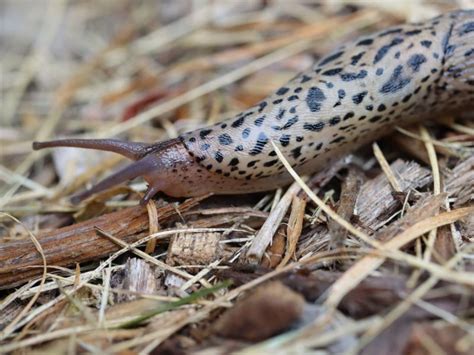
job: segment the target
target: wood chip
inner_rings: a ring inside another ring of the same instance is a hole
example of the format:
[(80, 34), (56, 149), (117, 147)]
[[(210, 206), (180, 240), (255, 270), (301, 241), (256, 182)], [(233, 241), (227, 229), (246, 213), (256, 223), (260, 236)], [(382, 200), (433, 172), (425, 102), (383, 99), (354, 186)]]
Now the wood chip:
[[(365, 227), (374, 228), (380, 221), (381, 216), (389, 217), (401, 203), (393, 196), (393, 190), (385, 174), (380, 174), (375, 178), (366, 182), (362, 187), (356, 203), (356, 213), (360, 221)], [(431, 172), (427, 169), (414, 162), (405, 162), (399, 159), (390, 165), (391, 169), (397, 177), (401, 189), (405, 192), (425, 186), (432, 181)]]
[(167, 263), (171, 265), (207, 265), (218, 259), (222, 253), (220, 243), (221, 233), (209, 232), (211, 233), (180, 233), (173, 236), (168, 249), (167, 259)]
[[(362, 174), (354, 168), (350, 168), (347, 176), (342, 185), (340, 198), (338, 207), (336, 211), (337, 214), (344, 219), (349, 221), (353, 215), (355, 205), (363, 180)], [(342, 248), (348, 233), (347, 229), (346, 229), (332, 219), (330, 219), (328, 223), (328, 227), (331, 238), (329, 246), (331, 249)]]
[(293, 200), (287, 230), (287, 243), (285, 255), (278, 266), (280, 268), (285, 266), (294, 255), (296, 250), (299, 239), (300, 238), (303, 226), (304, 215), (307, 203), (306, 197), (301, 197), (298, 195), (296, 195)]
[(261, 266), (273, 269), (282, 261), (283, 255), (285, 251), (285, 247), (287, 238), (286, 233), (286, 227), (282, 224), (278, 229), (273, 239), (271, 246), (267, 248), (267, 250), (262, 260)]
[[(136, 293), (143, 294), (154, 294), (156, 291), (158, 286), (156, 277), (154, 272), (150, 265), (142, 259), (138, 258), (129, 258), (125, 265), (125, 269), (123, 272), (124, 277), (122, 280), (122, 289)], [(123, 299), (128, 301), (137, 299), (137, 296), (133, 295), (122, 295)]]
[(270, 214), (262, 227), (253, 240), (246, 254), (248, 261), (252, 263), (258, 263), (261, 259), (266, 249), (270, 244), (277, 229), (291, 204), (293, 197), (302, 189), (297, 182), (294, 182), (288, 189), (279, 202), (274, 210)]

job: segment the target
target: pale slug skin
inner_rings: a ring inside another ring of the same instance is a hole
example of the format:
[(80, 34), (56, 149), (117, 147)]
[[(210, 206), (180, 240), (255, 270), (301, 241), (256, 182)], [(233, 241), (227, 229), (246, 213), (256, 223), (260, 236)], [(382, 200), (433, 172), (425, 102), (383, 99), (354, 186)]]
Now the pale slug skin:
[(315, 172), (336, 158), (388, 133), (393, 126), (419, 121), (442, 112), (470, 108), (474, 103), (474, 9), (448, 13), (422, 23), (402, 25), (360, 38), (339, 48), (319, 61), (310, 69), (300, 74), (259, 104), (231, 118), (212, 126), (186, 133), (175, 139), (155, 144), (124, 142), (113, 140), (68, 140), (34, 143), (34, 149), (61, 146), (72, 146), (113, 151), (134, 159), (134, 163), (78, 196), (78, 200), (116, 184), (142, 175), (150, 185), (142, 204), (146, 202), (160, 191), (174, 197), (199, 196), (210, 192), (220, 194), (235, 194), (270, 190), (289, 183), (291, 178), (278, 159), (270, 141), (274, 142), (300, 174)]

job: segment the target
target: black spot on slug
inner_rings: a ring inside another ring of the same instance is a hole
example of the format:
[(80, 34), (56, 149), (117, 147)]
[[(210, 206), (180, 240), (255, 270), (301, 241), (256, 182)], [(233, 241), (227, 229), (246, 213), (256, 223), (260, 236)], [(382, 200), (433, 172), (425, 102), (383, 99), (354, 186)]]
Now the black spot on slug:
[(329, 76), (333, 76), (338, 74), (344, 70), (341, 68), (333, 68), (335, 69), (330, 69), (323, 72), (322, 75)]
[(409, 58), (407, 63), (408, 65), (414, 72), (418, 72), (420, 68), (423, 63), (427, 62), (427, 60), (425, 56), (421, 54), (414, 54)]
[(402, 29), (400, 28), (392, 28), (394, 29), (390, 29), (383, 32), (379, 34), (379, 37), (383, 37), (391, 34), (394, 34), (402, 32)]
[(325, 124), (326, 123), (322, 122), (323, 121), (312, 124), (308, 123), (304, 123), (303, 127), (305, 130), (312, 131), (320, 131), (324, 128)]
[(231, 166), (237, 166), (239, 163), (239, 159), (237, 158), (232, 158), (228, 165)]
[(261, 113), (267, 105), (268, 105), (266, 101), (263, 101), (258, 104), (259, 107), (258, 112)]
[(472, 21), (467, 23), (466, 23), (461, 26), (459, 30), (459, 35), (462, 36), (466, 34), (474, 31), (474, 21)]
[(365, 78), (367, 75), (368, 74), (366, 70), (362, 70), (358, 73), (345, 73), (341, 74), (341, 79), (346, 82)]
[(223, 154), (220, 151), (216, 151), (218, 152), (215, 152), (215, 156), (214, 156), (216, 161), (220, 163), (222, 162), (224, 158)]
[(323, 66), (332, 61), (333, 61), (338, 58), (343, 54), (343, 51), (341, 51), (336, 53), (335, 53), (324, 58), (318, 65), (319, 67)]
[(280, 96), (286, 94), (289, 90), (290, 89), (286, 87), (282, 87), (278, 89), (276, 93), (276, 94)]
[(448, 56), (453, 52), (454, 48), (453, 46), (449, 44), (449, 41), (451, 37), (454, 24), (451, 24), (449, 28), (447, 33), (444, 36), (442, 41), (443, 55), (444, 53), (443, 61), (442, 59), (443, 65), (447, 56)]
[(269, 141), (267, 135), (266, 137), (265, 133), (261, 132), (258, 137), (257, 141), (255, 145), (248, 154), (252, 155), (252, 156), (260, 154), (263, 151), (264, 147), (268, 142)]
[(359, 46), (367, 46), (372, 44), (373, 43), (373, 39), (367, 38), (369, 39), (364, 39), (360, 41), (355, 45)]
[(306, 99), (306, 102), (311, 112), (316, 112), (320, 110), (321, 106), (321, 102), (323, 102), (326, 98), (326, 97), (322, 91), (317, 87), (311, 87), (308, 92)]
[(285, 130), (289, 128), (294, 125), (294, 124), (298, 122), (299, 119), (298, 116), (295, 116), (291, 118), (282, 126), (277, 126), (275, 125), (271, 127), (275, 130)]
[(351, 57), (351, 65), (357, 65), (357, 63), (358, 63), (365, 53), (366, 52), (362, 52), (358, 53), (358, 54)]
[(340, 142), (345, 140), (345, 137), (343, 136), (341, 136), (334, 139), (335, 140), (330, 141), (330, 144), (332, 144)]
[(357, 105), (361, 103), (365, 97), (367, 95), (368, 91), (364, 91), (362, 92), (357, 94), (352, 97), (352, 102), (353, 100), (354, 104), (358, 104)]
[(354, 117), (354, 112), (351, 111), (347, 113), (346, 114), (343, 119), (343, 121), (345, 121), (353, 117)]
[(341, 120), (340, 116), (336, 116), (332, 117), (329, 121), (329, 125), (331, 126), (334, 126), (338, 124)]
[(468, 57), (474, 54), (474, 48), (471, 49), (465, 52), (464, 56), (467, 57)]
[(374, 116), (368, 120), (373, 123), (378, 121), (383, 118), (381, 117), (383, 116), (378, 115), (376, 116)]
[(254, 121), (254, 124), (259, 127), (262, 125), (265, 119), (265, 115), (263, 116), (262, 116), (258, 118)]
[(245, 139), (249, 137), (251, 131), (250, 128), (245, 128), (242, 132), (242, 137)]
[(300, 147), (297, 147), (291, 150), (291, 153), (294, 159), (298, 158), (302, 153), (301, 152), (302, 146), (298, 146)]
[(374, 58), (373, 64), (375, 64), (382, 60), (383, 58), (388, 52), (391, 48), (403, 42), (404, 40), (401, 38), (395, 38), (387, 45), (381, 47), (377, 52)]
[(432, 44), (432, 41), (426, 40), (424, 40), (420, 42), (421, 45), (426, 48), (430, 48)]
[(224, 133), (218, 137), (219, 143), (222, 145), (229, 145), (233, 143), (233, 141), (230, 135), (226, 133)]
[(416, 35), (422, 32), (422, 30), (416, 29), (418, 30), (414, 30), (405, 32), (406, 37), (407, 36), (411, 36)]
[(345, 90), (341, 89), (339, 89), (338, 92), (338, 97), (341, 101), (345, 96), (346, 94)]
[(403, 66), (399, 64), (394, 70), (391, 76), (385, 84), (383, 84), (383, 85), (379, 91), (384, 94), (389, 93), (394, 93), (400, 90), (404, 87), (410, 83), (411, 79), (406, 77), (402, 77)]
[(204, 138), (212, 132), (212, 130), (210, 129), (203, 129), (205, 130), (201, 130), (199, 134), (201, 139), (206, 139)]
[(232, 123), (231, 125), (233, 128), (237, 128), (241, 126), (244, 123), (245, 119), (244, 117), (241, 117), (239, 118)]
[(300, 83), (302, 84), (306, 82), (311, 80), (312, 78), (306, 75), (303, 75)]
[(279, 160), (277, 159), (269, 161), (268, 161), (263, 164), (265, 168), (266, 167), (270, 167), (276, 164)]
[(281, 120), (283, 117), (286, 111), (285, 109), (280, 109), (279, 112), (276, 117), (279, 120)]
[(280, 138), (279, 140), (281, 145), (284, 147), (288, 146), (290, 142), (291, 135), (285, 134), (283, 134)]

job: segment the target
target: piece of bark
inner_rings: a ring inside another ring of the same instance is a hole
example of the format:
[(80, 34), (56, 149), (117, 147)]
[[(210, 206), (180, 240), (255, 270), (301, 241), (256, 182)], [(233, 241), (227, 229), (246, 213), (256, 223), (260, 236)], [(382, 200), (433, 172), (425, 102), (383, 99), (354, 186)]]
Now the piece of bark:
[[(48, 266), (66, 266), (100, 259), (120, 249), (116, 243), (98, 234), (96, 228), (103, 230), (128, 243), (133, 243), (148, 234), (148, 214), (146, 208), (136, 206), (100, 216), (96, 218), (52, 231), (39, 232), (36, 237), (43, 249)], [(33, 244), (29, 239), (18, 241), (7, 242), (0, 245), (0, 289), (11, 288), (36, 277), (42, 273), (42, 260), (40, 255)], [(196, 206), (202, 198), (195, 198), (187, 200), (177, 207), (171, 204), (158, 208), (158, 215), (161, 222), (168, 222), (173, 217), (177, 215), (177, 211), (184, 211)]]
[(449, 193), (450, 197), (457, 197), (453, 204), (454, 208), (460, 207), (464, 205), (468, 205), (470, 203), (474, 203), (474, 155), (459, 163), (455, 168), (450, 171), (447, 175), (445, 183), (445, 190)]
[[(356, 203), (356, 213), (361, 224), (368, 228), (373, 229), (381, 222), (381, 216), (388, 217), (393, 213), (400, 204), (399, 200), (393, 196), (393, 190), (384, 174), (383, 173), (363, 184)], [(432, 180), (431, 172), (427, 169), (414, 162), (405, 162), (401, 160), (397, 160), (390, 165), (392, 170), (397, 178), (401, 188), (405, 192), (425, 186)]]
[(276, 232), (271, 245), (267, 249), (266, 253), (265, 253), (261, 263), (263, 267), (267, 267), (272, 269), (276, 267), (281, 261), (285, 250), (286, 240), (286, 232), (285, 234), (286, 227), (282, 223)]
[(267, 248), (271, 243), (276, 232), (280, 224), (287, 212), (291, 204), (293, 197), (300, 192), (301, 188), (297, 182), (294, 182), (287, 190), (276, 206), (271, 212), (267, 219), (251, 243), (250, 247), (246, 253), (246, 257), (249, 263), (259, 263), (263, 256)]
[(288, 288), (281, 283), (277, 281), (268, 283), (258, 288), (249, 295), (243, 299), (238, 301), (235, 306), (227, 311), (216, 323), (215, 329), (218, 334), (224, 337), (249, 341), (260, 341), (279, 333), (287, 329), (299, 319), (302, 315), (305, 303), (304, 298)]
[(220, 244), (221, 233), (210, 232), (208, 233), (178, 233), (172, 237), (168, 248), (167, 259), (167, 264), (172, 265), (207, 265), (218, 259), (221, 256), (222, 252)]
[[(341, 191), (337, 213), (338, 215), (347, 221), (349, 221), (353, 215), (355, 205), (363, 180), (362, 175), (354, 168), (350, 168), (346, 178), (342, 184)], [(330, 219), (328, 223), (328, 228), (331, 238), (329, 245), (330, 249), (342, 248), (348, 233), (347, 229), (343, 227), (332, 219)]]
[(374, 239), (384, 242), (389, 240), (418, 222), (426, 218), (437, 215), (442, 207), (444, 207), (447, 196), (446, 192), (435, 196), (429, 195), (421, 199), (406, 212), (403, 218), (396, 221), (389, 226), (379, 231), (374, 235)]
[(456, 254), (456, 246), (449, 226), (444, 226), (439, 228), (438, 228), (436, 237), (433, 248), (434, 248), (434, 261), (435, 261), (441, 264), (445, 264), (449, 260)]
[(284, 267), (294, 255), (296, 250), (299, 239), (300, 238), (303, 226), (305, 209), (306, 209), (307, 200), (306, 195), (304, 198), (298, 195), (293, 198), (291, 210), (290, 214), (286, 234), (287, 232), (286, 250), (285, 255), (278, 266), (278, 268)]
[[(125, 265), (125, 268), (122, 273), (124, 277), (121, 281), (121, 289), (133, 292), (133, 293), (148, 294), (155, 294), (158, 286), (156, 276), (150, 265), (142, 259), (133, 257), (128, 259)], [(138, 297), (132, 294), (129, 295), (120, 295), (119, 300), (126, 301), (136, 300)]]
[(470, 215), (465, 218), (461, 221), (460, 222), (460, 227), (461, 235), (467, 240), (474, 238), (474, 215)]

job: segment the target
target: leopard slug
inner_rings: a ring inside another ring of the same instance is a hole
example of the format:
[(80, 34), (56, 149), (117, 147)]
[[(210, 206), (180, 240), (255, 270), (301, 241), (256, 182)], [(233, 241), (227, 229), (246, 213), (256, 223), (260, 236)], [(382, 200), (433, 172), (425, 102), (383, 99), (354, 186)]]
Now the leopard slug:
[(299, 174), (313, 173), (335, 159), (385, 135), (395, 126), (419, 121), (446, 111), (453, 112), (474, 106), (474, 10), (462, 10), (448, 13), (420, 23), (407, 24), (387, 29), (345, 44), (320, 60), (311, 68), (295, 77), (273, 94), (253, 107), (217, 124), (182, 134), (178, 138), (152, 144), (105, 139), (69, 139), (33, 143), (33, 149), (64, 146), (104, 150), (118, 153), (136, 161), (74, 198), (76, 202), (119, 183), (141, 176), (148, 182), (149, 187), (141, 202), (145, 205), (158, 191), (174, 197), (200, 196), (208, 193), (225, 194), (238, 194), (269, 190), (288, 184), (292, 180), (272, 148), (271, 140), (275, 143)]

